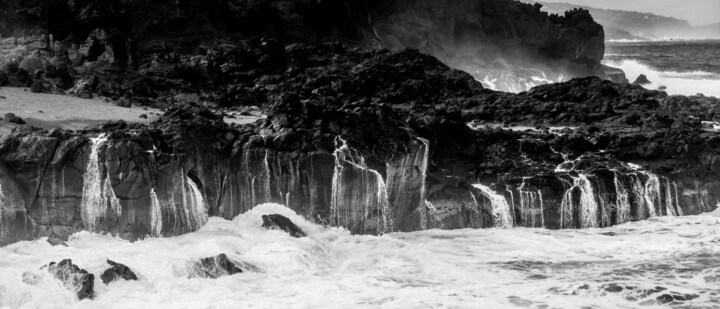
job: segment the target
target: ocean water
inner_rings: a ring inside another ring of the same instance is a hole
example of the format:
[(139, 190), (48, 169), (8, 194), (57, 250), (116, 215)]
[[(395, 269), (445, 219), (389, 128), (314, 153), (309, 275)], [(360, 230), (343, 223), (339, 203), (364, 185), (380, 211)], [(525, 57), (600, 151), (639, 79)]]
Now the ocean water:
[(670, 94), (693, 95), (701, 93), (707, 96), (720, 97), (720, 40), (685, 41), (681, 40), (673, 41), (626, 41), (606, 42), (606, 52), (603, 63), (608, 66), (621, 68), (626, 74), (631, 83), (641, 74), (645, 74), (653, 84), (644, 86), (649, 89), (656, 89), (661, 86), (667, 87), (666, 91)]
[[(659, 217), (605, 229), (559, 230), (518, 228), (392, 233), (379, 236), (354, 236), (344, 229), (323, 227), (309, 222), (281, 205), (263, 204), (231, 221), (213, 217), (197, 232), (170, 238), (149, 238), (131, 243), (111, 236), (82, 232), (73, 235), (66, 247), (52, 247), (43, 239), (21, 242), (0, 249), (0, 308), (415, 308), (668, 308), (720, 308), (720, 212), (689, 217)], [(96, 275), (96, 298), (77, 302), (73, 294), (38, 268), (47, 263), (67, 258)], [(187, 278), (186, 262), (225, 252), (231, 259), (254, 265), (256, 270), (217, 279)], [(262, 229), (261, 214), (280, 213), (297, 223), (309, 236), (298, 240), (280, 231)], [(114, 282), (106, 287), (99, 278), (108, 258), (127, 265), (138, 273), (140, 281)], [(33, 286), (22, 281), (23, 275), (34, 274), (39, 280)]]

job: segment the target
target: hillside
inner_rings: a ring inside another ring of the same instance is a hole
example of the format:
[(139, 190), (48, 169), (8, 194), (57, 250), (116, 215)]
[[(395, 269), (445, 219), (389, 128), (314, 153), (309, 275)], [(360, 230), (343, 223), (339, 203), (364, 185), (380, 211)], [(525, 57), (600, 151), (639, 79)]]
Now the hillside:
[(692, 33), (693, 27), (686, 21), (671, 17), (662, 16), (650, 13), (630, 11), (600, 9), (591, 7), (581, 6), (565, 3), (555, 3), (537, 2), (543, 4), (543, 10), (553, 14), (561, 14), (566, 11), (577, 8), (587, 9), (596, 21), (605, 27), (606, 31), (606, 40), (618, 39), (653, 38), (686, 37)]

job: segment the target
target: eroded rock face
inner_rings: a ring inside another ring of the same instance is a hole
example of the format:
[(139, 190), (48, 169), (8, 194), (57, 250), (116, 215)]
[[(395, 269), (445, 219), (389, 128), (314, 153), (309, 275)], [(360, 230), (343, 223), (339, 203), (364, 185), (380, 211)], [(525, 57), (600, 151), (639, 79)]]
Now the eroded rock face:
[(47, 270), (57, 279), (62, 282), (63, 286), (77, 294), (78, 299), (82, 300), (94, 297), (94, 275), (72, 263), (71, 259), (65, 259), (58, 263), (52, 262), (47, 265)]
[[(265, 107), (269, 117), (249, 125), (229, 125), (223, 120), (222, 109), (213, 111), (191, 104), (177, 105), (151, 125), (111, 123), (90, 130), (46, 132), (28, 127), (0, 140), (0, 184), (2, 188), (0, 231), (4, 243), (44, 236), (62, 239), (79, 230), (107, 232), (129, 239), (176, 235), (197, 230), (213, 215), (231, 219), (262, 203), (281, 203), (311, 221), (348, 228), (352, 233), (369, 234), (437, 228), (512, 226), (571, 228), (611, 225), (658, 215), (695, 214), (713, 209), (718, 201), (717, 133), (703, 130), (700, 120), (717, 121), (720, 103), (716, 98), (673, 96), (635, 86), (588, 78), (537, 87), (525, 93), (513, 94), (485, 90), (471, 75), (454, 70), (429, 56), (412, 50), (366, 51), (333, 44), (283, 46), (272, 40), (255, 39), (211, 53), (208, 71), (219, 82), (239, 86), (222, 94), (228, 102), (243, 99), (244, 87), (253, 83), (252, 100)], [(521, 131), (498, 128), (518, 122), (538, 129)], [(571, 126), (564, 129), (547, 127), (560, 124)]]
[(276, 229), (284, 231), (296, 238), (305, 237), (306, 235), (302, 230), (289, 219), (281, 215), (275, 214), (269, 215), (262, 215), (263, 222), (262, 227), (269, 229)]

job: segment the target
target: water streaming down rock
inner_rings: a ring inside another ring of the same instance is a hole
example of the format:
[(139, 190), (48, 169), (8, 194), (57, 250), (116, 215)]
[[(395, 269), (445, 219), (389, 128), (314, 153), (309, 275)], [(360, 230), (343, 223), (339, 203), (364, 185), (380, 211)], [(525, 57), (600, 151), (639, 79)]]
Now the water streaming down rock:
[(493, 212), (494, 226), (499, 227), (508, 228), (513, 227), (513, 221), (512, 211), (505, 197), (495, 192), (490, 188), (481, 184), (474, 184), (473, 186), (481, 190), (483, 194), (491, 201)]
[(616, 194), (616, 209), (615, 220), (616, 224), (620, 224), (628, 222), (631, 220), (631, 213), (630, 196), (631, 194), (621, 180), (621, 176), (618, 171), (614, 171), (614, 182)]
[(539, 190), (534, 190), (529, 186), (528, 181), (531, 177), (524, 177), (522, 183), (518, 189), (520, 200), (520, 216), (524, 226), (529, 227), (544, 227), (544, 213), (541, 191)]
[(196, 230), (203, 226), (208, 221), (207, 209), (207, 205), (201, 191), (193, 180), (189, 176), (184, 176), (184, 186), (185, 188), (183, 198), (183, 207), (185, 214), (185, 218), (188, 227), (192, 230)]
[(335, 158), (335, 165), (332, 180), (332, 186), (330, 214), (331, 223), (336, 226), (344, 226), (354, 233), (368, 232), (381, 233), (387, 231), (387, 219), (388, 203), (388, 197), (384, 180), (380, 173), (367, 167), (363, 156), (348, 146), (346, 141), (338, 137), (336, 141), (336, 149), (333, 154)]
[(155, 188), (151, 188), (150, 194), (151, 200), (151, 236), (162, 236), (163, 223), (163, 219), (162, 206), (155, 191)]
[(642, 172), (648, 179), (645, 184), (645, 192), (644, 196), (649, 217), (654, 217), (658, 215), (659, 208), (661, 201), (661, 197), (660, 182), (658, 176), (654, 174), (647, 172)]
[(109, 175), (100, 159), (99, 152), (100, 147), (107, 141), (106, 136), (102, 135), (95, 138), (91, 138), (91, 150), (83, 177), (83, 183), (81, 207), (82, 220), (86, 228), (91, 231), (95, 230), (97, 223), (104, 218), (111, 216), (119, 217), (122, 210), (119, 199), (116, 196), (110, 180)]
[(0, 244), (4, 244), (6, 235), (7, 234), (4, 217), (4, 207), (5, 209), (4, 203), (5, 195), (3, 189), (2, 184), (0, 184)]

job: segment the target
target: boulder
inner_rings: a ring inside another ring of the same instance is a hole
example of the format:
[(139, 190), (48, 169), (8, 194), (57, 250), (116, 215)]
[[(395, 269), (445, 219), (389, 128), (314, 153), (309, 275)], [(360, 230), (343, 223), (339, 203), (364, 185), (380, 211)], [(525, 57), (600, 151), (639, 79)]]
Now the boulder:
[(243, 270), (234, 262), (228, 259), (227, 255), (223, 253), (217, 256), (204, 258), (201, 259), (188, 265), (189, 273), (189, 278), (198, 277), (216, 279), (220, 277), (232, 275), (243, 272)]
[(43, 92), (45, 88), (42, 82), (40, 81), (34, 81), (31, 85), (31, 91), (34, 93), (41, 93)]
[(649, 80), (648, 79), (646, 75), (642, 74), (640, 74), (632, 84), (637, 85), (645, 85), (653, 83)]
[(299, 238), (307, 236), (303, 231), (288, 218), (278, 214), (271, 214), (262, 216), (263, 222), (262, 227), (269, 229), (274, 229), (281, 230), (286, 232), (293, 237)]
[(104, 284), (108, 284), (113, 281), (121, 279), (126, 280), (138, 280), (138, 278), (134, 272), (130, 268), (123, 264), (115, 262), (111, 260), (107, 260), (107, 262), (111, 267), (107, 269), (101, 274), (101, 278)]
[(8, 74), (2, 71), (0, 71), (0, 86), (6, 86), (10, 84), (10, 82)]
[(65, 259), (58, 263), (52, 262), (46, 266), (51, 275), (62, 283), (64, 287), (76, 293), (79, 300), (87, 299), (92, 299), (94, 296), (94, 275), (72, 263), (71, 259)]

